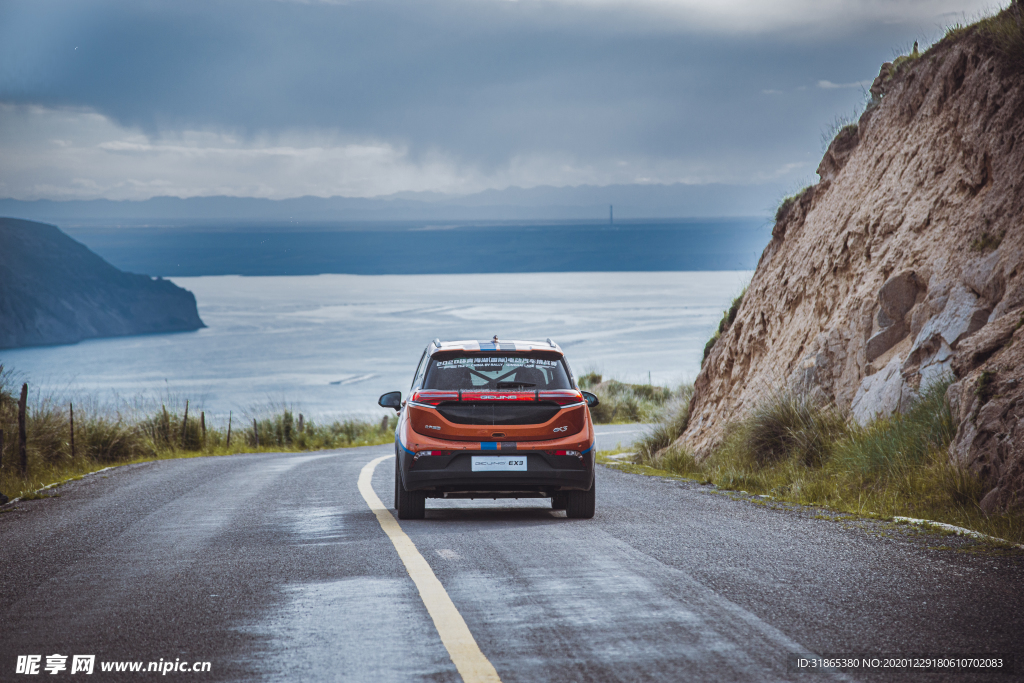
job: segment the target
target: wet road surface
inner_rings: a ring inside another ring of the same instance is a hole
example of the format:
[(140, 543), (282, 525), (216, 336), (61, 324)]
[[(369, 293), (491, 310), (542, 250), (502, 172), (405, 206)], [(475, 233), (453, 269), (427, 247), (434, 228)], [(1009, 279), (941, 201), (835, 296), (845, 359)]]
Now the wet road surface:
[[(1024, 561), (1019, 554), (956, 551), (964, 542), (875, 523), (827, 520), (815, 511), (784, 510), (731, 497), (691, 482), (655, 479), (599, 467), (597, 514), (593, 520), (568, 520), (545, 500), (428, 501), (426, 520), (400, 522), (502, 681), (726, 681), (833, 680), (843, 676), (788, 671), (788, 653), (998, 653), (1024, 655)], [(18, 655), (69, 655), (96, 655), (95, 680), (183, 679), (203, 681), (456, 681), (461, 679), (409, 574), (356, 484), (368, 462), (393, 450), (386, 446), (299, 454), (265, 454), (171, 460), (119, 468), (59, 487), (59, 498), (18, 503), (0, 516), (0, 680), (81, 678), (66, 671), (33, 677), (14, 674)], [(102, 673), (100, 661), (210, 661), (209, 673)], [(393, 468), (388, 458), (373, 471), (372, 486), (385, 505), (391, 505)], [(994, 680), (992, 676), (920, 674), (918, 680)], [(850, 674), (849, 679), (907, 680), (907, 674)]]

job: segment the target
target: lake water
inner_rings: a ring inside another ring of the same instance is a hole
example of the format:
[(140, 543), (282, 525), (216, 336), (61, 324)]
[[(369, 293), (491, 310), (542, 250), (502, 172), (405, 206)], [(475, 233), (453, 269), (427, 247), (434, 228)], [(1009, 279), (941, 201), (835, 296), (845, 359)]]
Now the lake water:
[(0, 361), (43, 393), (62, 396), (89, 393), (106, 400), (191, 401), (191, 410), (205, 410), (209, 419), (226, 420), (229, 410), (244, 417), (283, 404), (315, 418), (350, 416), (379, 417), (387, 412), (375, 406), (378, 395), (393, 390), (406, 392), (422, 350), (431, 339), (543, 339), (550, 337), (561, 345), (577, 376), (592, 369), (623, 380), (670, 385), (695, 378), (704, 346), (728, 304), (750, 278), (750, 271), (630, 272), (421, 275), (210, 276), (173, 278), (176, 283), (194, 292), (206, 328), (196, 332), (95, 340), (73, 345), (0, 351)]

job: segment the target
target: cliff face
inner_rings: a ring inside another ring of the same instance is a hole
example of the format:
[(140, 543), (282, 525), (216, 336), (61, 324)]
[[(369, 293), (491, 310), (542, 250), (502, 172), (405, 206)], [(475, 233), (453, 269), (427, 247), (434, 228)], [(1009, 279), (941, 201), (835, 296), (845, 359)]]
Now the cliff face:
[(1024, 114), (1024, 75), (1006, 66), (1006, 60), (974, 29), (898, 66), (884, 65), (871, 90), (874, 99), (857, 124), (841, 130), (818, 167), (820, 181), (780, 209), (776, 225), (733, 323), (714, 346), (697, 379), (689, 426), (680, 440), (702, 458), (721, 440), (725, 423), (741, 417), (768, 394), (781, 388), (817, 392), (846, 408), (861, 422), (905, 408), (923, 386), (949, 373), (956, 379), (947, 395), (959, 427), (950, 451), (954, 461), (979, 473), (990, 489), (982, 505), (991, 510), (1024, 505)]
[(120, 271), (52, 225), (0, 217), (0, 348), (72, 343), (91, 338), (153, 333), (196, 330), (204, 326), (198, 314), (194, 295), (170, 282)]

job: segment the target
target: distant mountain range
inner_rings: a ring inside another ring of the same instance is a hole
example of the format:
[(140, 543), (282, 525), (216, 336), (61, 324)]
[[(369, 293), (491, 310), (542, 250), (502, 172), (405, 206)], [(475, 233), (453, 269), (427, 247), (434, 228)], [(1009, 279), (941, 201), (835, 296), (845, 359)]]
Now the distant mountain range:
[(432, 192), (405, 192), (373, 198), (321, 197), (308, 196), (281, 200), (224, 196), (183, 198), (157, 197), (142, 201), (84, 200), (61, 201), (0, 199), (0, 216), (67, 223), (72, 222), (161, 220), (248, 220), (357, 221), (380, 220), (603, 220), (609, 216), (609, 205), (613, 205), (615, 218), (630, 219), (647, 218), (764, 216), (772, 214), (782, 194), (782, 186), (768, 185), (745, 186), (720, 184), (680, 185), (642, 184), (599, 186), (510, 188), (467, 195), (454, 195)]

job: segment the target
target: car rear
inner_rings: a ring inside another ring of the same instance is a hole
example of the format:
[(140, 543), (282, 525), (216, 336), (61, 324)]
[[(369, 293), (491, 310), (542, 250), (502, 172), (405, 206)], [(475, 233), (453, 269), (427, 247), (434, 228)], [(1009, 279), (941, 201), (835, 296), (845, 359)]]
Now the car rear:
[(552, 342), (451, 342), (443, 344), (435, 341), (427, 348), (416, 373), (409, 398), (403, 403), (396, 433), (396, 507), (401, 518), (422, 518), (425, 498), (463, 498), (548, 497), (555, 509), (566, 509), (568, 517), (593, 517), (595, 438), (587, 401), (575, 382), (561, 349)]

